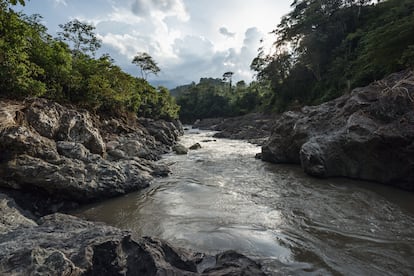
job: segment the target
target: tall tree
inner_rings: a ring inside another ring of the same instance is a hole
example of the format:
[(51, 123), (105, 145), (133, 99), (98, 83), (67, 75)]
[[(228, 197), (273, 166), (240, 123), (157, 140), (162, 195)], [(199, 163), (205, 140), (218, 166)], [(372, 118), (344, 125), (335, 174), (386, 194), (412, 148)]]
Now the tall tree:
[(157, 75), (160, 71), (160, 69), (156, 63), (153, 59), (148, 53), (144, 52), (138, 52), (136, 56), (133, 58), (132, 63), (136, 65), (140, 68), (141, 76), (142, 78), (146, 80), (149, 74), (152, 74)]
[(89, 24), (81, 22), (76, 19), (70, 21), (65, 24), (60, 24), (59, 27), (63, 30), (57, 34), (60, 40), (68, 42), (72, 44), (75, 54), (80, 53), (87, 54), (89, 51), (94, 56), (96, 52), (101, 46), (101, 40), (97, 38), (96, 34), (94, 33), (95, 27)]
[(229, 83), (229, 91), (231, 94), (232, 88), (232, 77), (234, 73), (230, 71), (226, 72), (223, 75), (223, 79), (224, 81), (228, 81)]

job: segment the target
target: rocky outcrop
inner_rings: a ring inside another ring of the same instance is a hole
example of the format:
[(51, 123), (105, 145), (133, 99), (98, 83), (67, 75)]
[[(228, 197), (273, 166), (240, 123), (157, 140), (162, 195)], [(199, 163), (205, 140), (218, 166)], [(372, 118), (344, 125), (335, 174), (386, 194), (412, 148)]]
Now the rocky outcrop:
[(321, 177), (342, 176), (359, 179), (375, 181), (414, 190), (414, 77), (412, 72), (401, 72), (366, 87), (354, 89), (351, 93), (318, 106), (305, 107), (299, 112), (290, 111), (283, 114), (273, 127), (271, 136), (262, 148), (262, 160), (278, 163), (299, 163), (307, 174)]
[(58, 213), (40, 218), (36, 221), (24, 215), (11, 199), (0, 193), (0, 275), (7, 275), (198, 275), (202, 273), (206, 275), (264, 275), (258, 264), (244, 256), (231, 251), (222, 253), (216, 256), (207, 256), (203, 254), (190, 252), (180, 249), (175, 249), (166, 243), (159, 240), (148, 238), (133, 239), (130, 232), (125, 231), (102, 224), (89, 222), (75, 217)]
[(109, 119), (105, 120), (84, 110), (69, 108), (44, 99), (37, 99), (13, 105), (2, 102), (0, 106), (0, 116), (3, 120), (0, 124), (0, 187), (14, 189), (43, 192), (51, 197), (79, 202), (83, 202), (115, 196), (147, 187), (154, 176), (166, 176), (169, 171), (166, 166), (158, 165), (152, 161), (160, 159), (160, 155), (169, 151), (182, 131), (179, 122), (172, 122), (145, 120), (146, 128), (135, 118), (129, 118), (130, 122), (120, 119)]
[(275, 119), (275, 115), (269, 115), (258, 113), (253, 113), (242, 116), (227, 118), (216, 118), (199, 120), (194, 123), (193, 127), (196, 128), (220, 131), (214, 135), (214, 137), (221, 138), (237, 139), (248, 140), (253, 143), (262, 144), (265, 138), (269, 138), (272, 125)]

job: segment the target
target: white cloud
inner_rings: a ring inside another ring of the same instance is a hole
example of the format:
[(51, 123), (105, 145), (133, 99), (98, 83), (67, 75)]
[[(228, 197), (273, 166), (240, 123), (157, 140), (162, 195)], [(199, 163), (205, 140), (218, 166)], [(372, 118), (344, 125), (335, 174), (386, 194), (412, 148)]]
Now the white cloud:
[[(41, 13), (45, 18), (45, 22), (54, 22), (54, 25), (48, 25), (49, 29), (57, 29), (57, 24), (76, 18), (90, 23), (96, 26), (96, 32), (103, 43), (103, 48), (100, 53), (109, 53), (120, 66), (131, 73), (135, 72), (131, 62), (132, 57), (138, 52), (148, 52), (158, 64), (162, 70), (157, 79), (160, 82), (178, 85), (197, 80), (201, 77), (221, 77), (224, 71), (234, 71), (234, 80), (243, 79), (247, 82), (251, 80), (252, 73), (249, 69), (250, 62), (257, 55), (257, 49), (260, 45), (259, 41), (264, 38), (263, 46), (270, 45), (275, 38), (266, 34), (274, 29), (278, 23), (280, 17), (288, 11), (290, 1), (257, 0), (253, 3), (249, 1), (231, 0), (92, 0), (85, 1), (76, 0), (49, 0), (44, 2), (40, 1), (32, 1), (26, 7), (31, 7), (31, 13)], [(67, 5), (66, 9), (61, 7)]]
[(183, 21), (187, 21), (190, 17), (186, 10), (183, 0), (134, 0), (131, 8), (133, 13), (142, 18), (142, 17), (155, 16), (160, 17), (163, 19), (167, 17), (175, 17)]

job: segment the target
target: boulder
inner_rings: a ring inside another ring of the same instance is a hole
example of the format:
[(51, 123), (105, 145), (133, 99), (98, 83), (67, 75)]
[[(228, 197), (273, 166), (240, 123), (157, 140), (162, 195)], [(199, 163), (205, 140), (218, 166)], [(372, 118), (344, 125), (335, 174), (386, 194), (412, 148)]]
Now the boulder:
[(145, 120), (152, 133), (161, 133), (165, 140), (159, 141), (144, 127), (139, 123), (137, 118), (115, 118), (103, 120), (96, 115), (92, 115), (87, 111), (63, 106), (45, 99), (33, 99), (19, 104), (0, 101), (0, 118), (5, 119), (0, 124), (0, 187), (31, 192), (42, 192), (52, 198), (58, 198), (64, 201), (86, 202), (111, 197), (147, 187), (154, 177), (168, 175), (169, 169), (162, 165), (158, 165), (152, 161), (160, 159), (161, 154), (168, 152), (170, 146), (182, 132), (181, 125), (177, 120), (173, 122)]
[(180, 155), (184, 155), (188, 153), (188, 149), (183, 145), (181, 144), (177, 144), (173, 146), (173, 150), (176, 154)]
[(341, 176), (374, 181), (397, 186), (414, 191), (414, 104), (413, 100), (414, 90), (413, 82), (405, 80), (414, 76), (411, 72), (401, 72), (392, 75), (382, 81), (373, 83), (366, 87), (355, 89), (350, 93), (318, 106), (306, 107), (296, 112), (290, 111), (283, 114), (273, 127), (271, 136), (262, 148), (262, 160), (277, 163), (300, 163), (305, 172), (313, 176), (326, 177)]
[(271, 115), (259, 113), (251, 113), (246, 115), (228, 118), (217, 118), (197, 120), (193, 126), (195, 128), (212, 130), (220, 132), (214, 134), (214, 137), (219, 138), (239, 139), (252, 141), (255, 143), (261, 143), (263, 138), (268, 138), (270, 134), (270, 130), (275, 117), (274, 115)]
[(29, 125), (35, 129), (41, 136), (51, 139), (61, 141), (63, 140), (81, 143), (93, 153), (102, 154), (105, 152), (105, 144), (97, 128), (93, 124), (92, 119), (89, 112), (70, 109), (64, 107), (54, 102), (48, 101), (44, 99), (36, 99), (31, 102), (25, 111), (26, 119)]
[(201, 149), (201, 147), (200, 143), (196, 143), (188, 148), (191, 150), (196, 150)]

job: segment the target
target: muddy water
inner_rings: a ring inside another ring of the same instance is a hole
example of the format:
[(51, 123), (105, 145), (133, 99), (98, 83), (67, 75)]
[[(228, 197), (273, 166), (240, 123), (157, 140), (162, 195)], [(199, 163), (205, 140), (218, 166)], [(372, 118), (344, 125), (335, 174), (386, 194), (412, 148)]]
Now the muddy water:
[(173, 245), (211, 253), (233, 249), (260, 261), (270, 274), (313, 275), (414, 275), (414, 194), (377, 184), (340, 179), (322, 180), (308, 177), (296, 166), (268, 164), (253, 158), (260, 148), (246, 142), (211, 138), (212, 133), (193, 130), (180, 139), (187, 147), (199, 141), (203, 148), (183, 156), (166, 155), (161, 162), (171, 164), (172, 172), (170, 177), (158, 179), (146, 190), (85, 208), (76, 212), (80, 216), (130, 230), (137, 236), (155, 236), (168, 241)]

